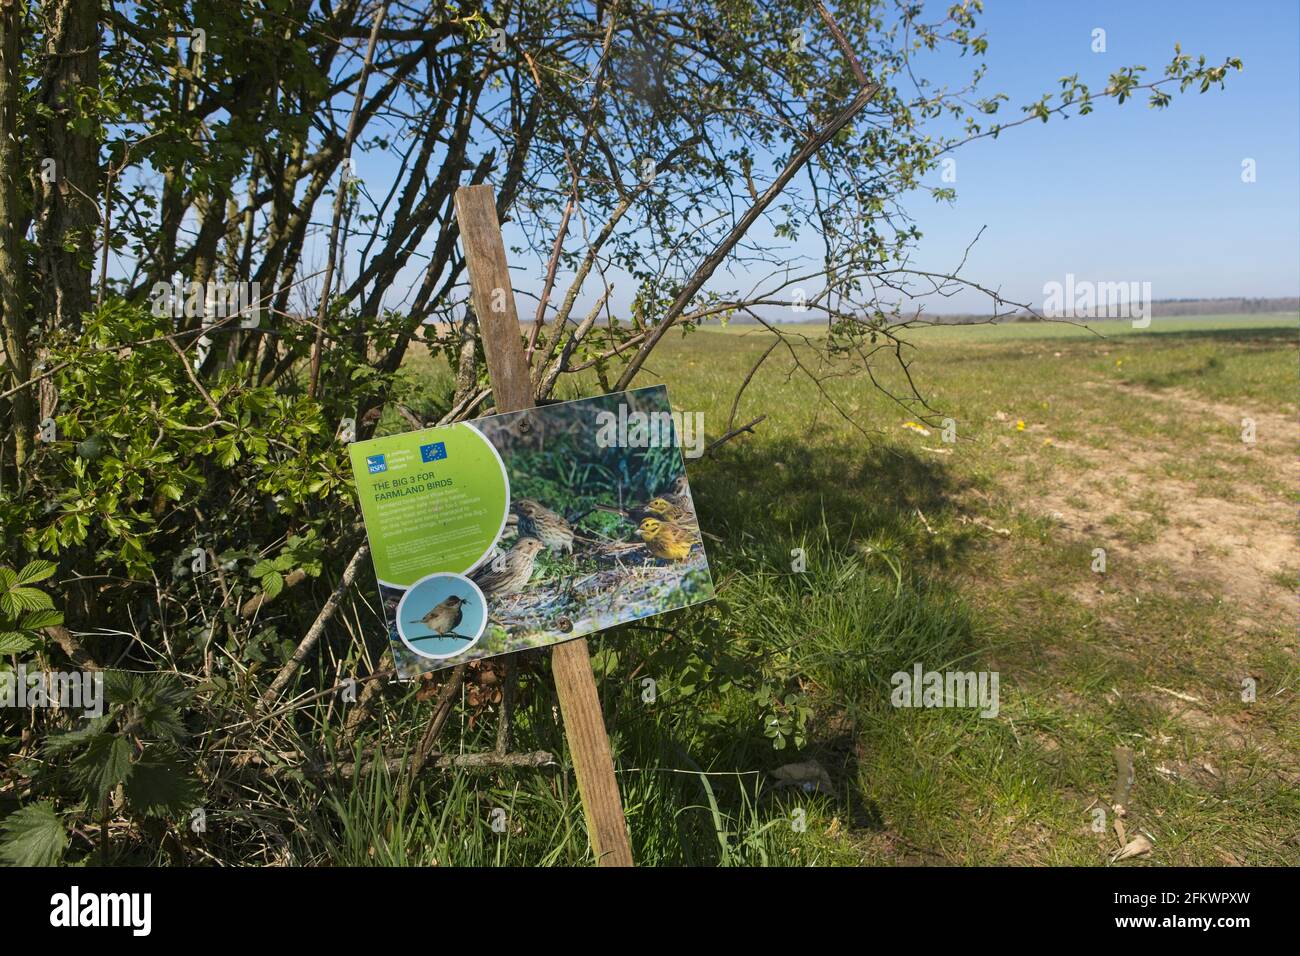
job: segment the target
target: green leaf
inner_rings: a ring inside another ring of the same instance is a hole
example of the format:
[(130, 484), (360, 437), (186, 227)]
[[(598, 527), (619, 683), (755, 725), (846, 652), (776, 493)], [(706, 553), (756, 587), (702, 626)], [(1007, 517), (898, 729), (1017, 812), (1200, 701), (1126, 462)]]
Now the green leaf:
[(203, 791), (200, 783), (180, 764), (166, 760), (156, 761), (142, 761), (136, 765), (125, 788), (128, 805), (135, 811), (150, 816), (174, 816), (201, 803)]
[(284, 578), (278, 571), (272, 570), (265, 574), (262, 579), (263, 591), (268, 599), (274, 598), (283, 590)]
[(42, 609), (30, 612), (22, 621), (20, 627), (26, 630), (34, 631), (47, 627), (62, 625), (64, 618), (63, 613), (53, 609)]
[(171, 482), (164, 482), (158, 486), (158, 493), (165, 498), (175, 501), (181, 500), (183, 494), (181, 488)]
[(29, 563), (18, 573), (15, 584), (22, 585), (34, 583), (48, 578), (53, 575), (58, 566), (54, 563), (43, 559), (38, 559)]
[(107, 729), (113, 718), (107, 714), (100, 717), (91, 719), (83, 726), (67, 733), (50, 735), (46, 740), (45, 747), (50, 754), (57, 754), (89, 742)]
[(13, 866), (24, 867), (44, 867), (57, 865), (67, 844), (67, 837), (62, 822), (50, 802), (42, 801), (22, 808), (6, 817), (0, 824), (4, 834), (0, 839), (0, 859)]
[(132, 744), (129, 738), (117, 735), (101, 734), (91, 739), (89, 746), (73, 763), (73, 771), (88, 793), (98, 801), (130, 777), (133, 767), (131, 762)]
[(15, 587), (0, 595), (0, 606), (6, 601), (14, 610), (6, 612), (14, 614), (23, 610), (31, 611), (52, 608), (53, 604), (49, 596), (36, 588), (22, 587)]
[(34, 640), (27, 635), (17, 632), (16, 631), (0, 632), (0, 655), (22, 653), (34, 645)]

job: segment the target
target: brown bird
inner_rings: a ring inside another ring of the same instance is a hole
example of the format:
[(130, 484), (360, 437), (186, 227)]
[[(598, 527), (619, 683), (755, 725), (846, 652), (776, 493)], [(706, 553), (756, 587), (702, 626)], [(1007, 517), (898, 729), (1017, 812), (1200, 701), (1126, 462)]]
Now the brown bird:
[(565, 552), (572, 554), (573, 549), (574, 533), (568, 522), (561, 516), (533, 499), (520, 498), (511, 505), (518, 515), (517, 525), (520, 535), (539, 539), (547, 548), (555, 552)]
[(528, 583), (532, 575), (536, 556), (545, 546), (540, 539), (533, 537), (520, 537), (507, 552), (477, 569), (471, 576), (487, 598), (503, 597), (521, 591)]
[(687, 477), (683, 474), (678, 477), (674, 482), (669, 491), (661, 496), (680, 507), (691, 507), (691, 501)]
[(406, 622), (410, 624), (421, 624), (439, 636), (445, 635), (453, 631), (461, 623), (463, 616), (462, 606), (468, 600), (453, 594), (434, 607), (420, 619)]

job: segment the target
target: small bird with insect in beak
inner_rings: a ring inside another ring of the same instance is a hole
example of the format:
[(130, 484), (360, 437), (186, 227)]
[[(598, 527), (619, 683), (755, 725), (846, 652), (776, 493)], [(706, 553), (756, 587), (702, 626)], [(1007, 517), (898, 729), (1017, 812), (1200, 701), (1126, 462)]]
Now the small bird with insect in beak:
[(408, 621), (407, 624), (421, 624), (437, 635), (443, 636), (453, 631), (461, 622), (463, 618), (463, 606), (468, 600), (455, 595), (451, 595), (435, 606), (421, 618), (415, 621)]

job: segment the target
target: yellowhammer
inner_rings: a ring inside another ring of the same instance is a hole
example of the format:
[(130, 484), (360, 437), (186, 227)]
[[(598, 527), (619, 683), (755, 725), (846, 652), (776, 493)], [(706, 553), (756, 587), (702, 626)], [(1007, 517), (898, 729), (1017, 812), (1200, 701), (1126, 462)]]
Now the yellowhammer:
[(624, 509), (601, 504), (594, 505), (596, 510), (617, 514), (629, 519), (635, 523), (646, 517), (654, 517), (667, 520), (693, 531), (698, 531), (698, 522), (693, 510), (693, 503), (689, 497), (685, 476), (680, 476), (667, 491), (663, 492), (644, 505), (630, 506)]
[(645, 542), (648, 549), (655, 557), (672, 561), (681, 561), (686, 559), (690, 552), (693, 538), (687, 531), (669, 521), (664, 521), (648, 516), (639, 524), (638, 533)]
[(698, 525), (696, 517), (690, 509), (674, 503), (663, 497), (658, 497), (650, 501), (644, 509), (648, 516), (667, 521), (689, 532), (693, 535), (698, 535)]

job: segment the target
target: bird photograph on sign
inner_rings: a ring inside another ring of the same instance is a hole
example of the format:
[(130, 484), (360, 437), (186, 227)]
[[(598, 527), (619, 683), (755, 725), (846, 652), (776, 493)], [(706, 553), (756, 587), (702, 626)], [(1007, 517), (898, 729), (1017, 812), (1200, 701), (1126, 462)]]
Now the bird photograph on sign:
[[(710, 599), (713, 585), (685, 470), (681, 442), (664, 386), (656, 386), (495, 415), (441, 428), (403, 432), (349, 446), (398, 674), (407, 678), (450, 665), (556, 643)], [(618, 417), (626, 427), (610, 427)]]

